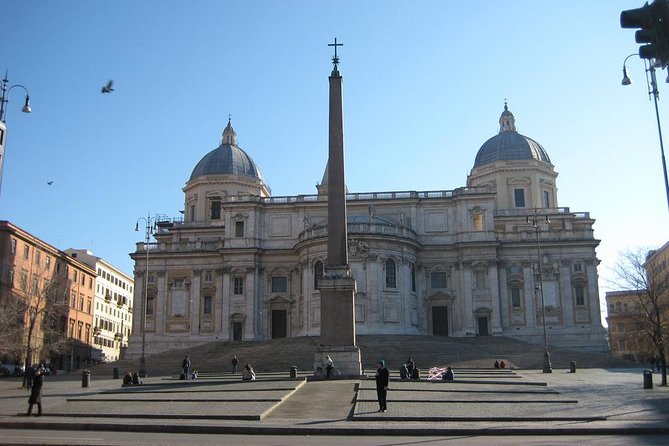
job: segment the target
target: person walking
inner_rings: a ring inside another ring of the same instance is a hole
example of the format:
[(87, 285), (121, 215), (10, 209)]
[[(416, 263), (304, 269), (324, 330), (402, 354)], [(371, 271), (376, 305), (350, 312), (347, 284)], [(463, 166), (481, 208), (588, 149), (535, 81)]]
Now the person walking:
[(237, 373), (237, 370), (239, 362), (239, 361), (235, 354), (232, 359), (232, 373), (235, 374)]
[(32, 411), (33, 405), (36, 404), (38, 409), (37, 417), (42, 415), (41, 393), (43, 384), (43, 372), (44, 372), (42, 368), (38, 368), (34, 373), (32, 382), (31, 393), (28, 401), (29, 405), (27, 413), (27, 416), (30, 416)]
[(182, 362), (182, 373), (185, 379), (188, 377), (190, 368), (191, 366), (191, 362), (189, 356), (186, 356)]
[(387, 392), (389, 385), (389, 370), (386, 368), (384, 360), (379, 360), (377, 367), (377, 371), (375, 377), (376, 382), (377, 396), (380, 408), (378, 412), (386, 412), (387, 408)]
[(326, 359), (324, 363), (325, 368), (326, 372), (326, 379), (330, 379), (331, 373), (334, 367), (333, 362), (333, 361), (329, 355), (326, 355)]

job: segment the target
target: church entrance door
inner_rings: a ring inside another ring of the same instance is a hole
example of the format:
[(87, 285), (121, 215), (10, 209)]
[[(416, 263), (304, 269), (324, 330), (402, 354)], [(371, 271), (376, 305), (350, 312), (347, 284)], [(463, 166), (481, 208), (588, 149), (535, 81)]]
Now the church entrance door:
[(478, 335), (481, 336), (487, 336), (489, 335), (488, 326), (488, 318), (486, 317), (478, 317)]
[(287, 337), (287, 310), (272, 310), (272, 319), (271, 323), (272, 339), (281, 338)]
[(241, 341), (242, 339), (242, 331), (243, 329), (242, 322), (235, 321), (234, 323), (233, 321), (233, 340), (236, 341)]
[(448, 336), (448, 308), (445, 306), (432, 306), (432, 316), (433, 336)]

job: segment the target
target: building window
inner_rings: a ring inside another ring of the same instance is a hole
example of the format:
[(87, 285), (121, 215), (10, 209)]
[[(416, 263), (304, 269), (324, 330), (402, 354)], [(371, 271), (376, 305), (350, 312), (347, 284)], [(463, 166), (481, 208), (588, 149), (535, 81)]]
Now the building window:
[(235, 224), (235, 237), (244, 237), (244, 222), (242, 221), (236, 221)]
[(205, 271), (204, 276), (204, 282), (209, 283), (213, 282), (213, 276), (212, 271), (208, 270), (209, 271)]
[(190, 208), (189, 217), (190, 215), (190, 221), (193, 222), (195, 221), (195, 205), (191, 205)]
[(511, 298), (511, 302), (512, 308), (516, 309), (520, 309), (521, 307), (521, 289), (518, 287), (511, 287), (510, 290)]
[(585, 306), (585, 290), (583, 286), (584, 285), (578, 284), (574, 286), (574, 287), (576, 303), (577, 306)]
[(212, 313), (212, 297), (210, 296), (205, 296), (203, 302), (203, 313), (206, 315), (211, 315)]
[(317, 261), (314, 266), (314, 289), (317, 290), (319, 281), (323, 278), (324, 274), (324, 270), (322, 261)]
[(23, 291), (27, 291), (27, 273), (23, 271), (21, 272), (20, 285), (20, 286)]
[(147, 298), (146, 313), (147, 316), (152, 315), (153, 315), (154, 311), (154, 297), (152, 296), (150, 296)]
[(16, 239), (11, 239), (11, 254), (15, 254), (16, 253), (17, 241)]
[(78, 281), (78, 271), (75, 270), (73, 273), (73, 281)]
[(148, 277), (148, 283), (155, 283), (155, 275), (153, 274), (149, 274)]
[(82, 311), (84, 310), (84, 299), (82, 295), (79, 300), (79, 310)]
[(38, 276), (33, 276), (32, 281), (32, 285), (31, 292), (35, 295), (37, 295), (39, 291), (39, 281), (37, 277)]
[(87, 301), (87, 313), (92, 314), (92, 302), (90, 298)]
[(524, 208), (525, 206), (525, 198), (524, 189), (514, 189), (514, 195), (515, 207), (518, 208)]
[(484, 225), (483, 214), (479, 213), (473, 215), (473, 230), (476, 231), (483, 231), (484, 229)]
[(83, 322), (78, 322), (77, 331), (77, 338), (80, 340), (84, 340), (82, 339), (83, 331)]
[(30, 249), (28, 245), (25, 245), (24, 248), (24, 255), (23, 253), (24, 260), (28, 260), (29, 259), (29, 255)]
[(234, 294), (236, 295), (240, 295), (244, 294), (244, 278), (242, 277), (234, 277), (233, 283), (234, 289)]
[(173, 284), (173, 288), (184, 288), (184, 279), (174, 279)]
[(581, 263), (574, 263), (573, 266), (573, 271), (576, 272), (581, 272), (583, 271)]
[(475, 279), (476, 290), (477, 289), (487, 289), (487, 283), (486, 272), (484, 271), (475, 271), (474, 275)]
[(396, 266), (395, 261), (391, 259), (387, 259), (385, 263), (385, 284), (386, 288), (396, 288)]
[(620, 339), (619, 341), (618, 339), (618, 348), (622, 350), (624, 350), (626, 348), (626, 344), (624, 339)]
[(70, 338), (74, 337), (74, 329), (75, 321), (72, 319), (70, 319), (69, 324), (69, 336)]
[(91, 328), (90, 324), (86, 324), (85, 331), (85, 342), (88, 343), (90, 342), (90, 328)]
[(41, 259), (41, 255), (40, 251), (35, 251), (35, 264), (38, 265), (40, 264)]
[(287, 292), (287, 276), (273, 276), (271, 279), (271, 293), (283, 293)]
[(212, 200), (211, 205), (211, 219), (214, 220), (219, 220), (221, 217), (221, 202), (218, 200)]
[(430, 275), (430, 289), (445, 289), (447, 286), (447, 277), (446, 272), (432, 272)]
[(411, 290), (412, 292), (416, 292), (416, 276), (415, 265), (413, 264), (412, 263), (410, 268), (411, 278)]
[(543, 191), (544, 207), (546, 208), (550, 208), (550, 196), (548, 191)]
[(14, 275), (14, 270), (13, 268), (9, 268), (8, 273), (8, 283), (9, 287), (13, 287)]

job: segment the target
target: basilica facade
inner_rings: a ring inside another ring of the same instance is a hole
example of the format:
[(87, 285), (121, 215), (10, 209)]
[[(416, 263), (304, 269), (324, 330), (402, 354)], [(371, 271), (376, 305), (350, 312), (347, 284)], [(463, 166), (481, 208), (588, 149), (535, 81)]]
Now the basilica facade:
[[(516, 131), (515, 118), (505, 103), (499, 122), (499, 133), (486, 141), (477, 152), (466, 186), (450, 190), (393, 192), (347, 193), (348, 258), (357, 286), (355, 293), (355, 322), (357, 334), (464, 336), (507, 336), (543, 344), (544, 322), (549, 344), (594, 351), (608, 350), (606, 334), (601, 322), (594, 221), (587, 212), (575, 212), (558, 204), (557, 173), (542, 145)], [(140, 355), (143, 334), (146, 351), (152, 353), (217, 340), (264, 340), (284, 337), (319, 336), (321, 321), (319, 283), (327, 266), (327, 169), (314, 195), (272, 196), (259, 168), (248, 153), (238, 146), (236, 133), (229, 121), (223, 132), (220, 145), (200, 159), (184, 188), (184, 214), (182, 219), (158, 219), (154, 243), (139, 243), (131, 256), (135, 262), (135, 304), (129, 356)]]

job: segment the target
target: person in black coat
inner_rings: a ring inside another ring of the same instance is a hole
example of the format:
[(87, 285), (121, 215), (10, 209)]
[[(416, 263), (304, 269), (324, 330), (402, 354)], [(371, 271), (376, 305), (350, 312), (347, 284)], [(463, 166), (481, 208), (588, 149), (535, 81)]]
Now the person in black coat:
[(31, 415), (32, 409), (34, 404), (37, 404), (38, 410), (37, 416), (41, 416), (42, 414), (41, 394), (43, 383), (43, 369), (39, 367), (35, 372), (32, 383), (31, 392), (28, 403), (29, 403), (29, 407), (27, 413), (28, 416)]
[(389, 370), (385, 366), (385, 360), (379, 360), (377, 368), (377, 372), (375, 376), (376, 382), (377, 394), (378, 400), (380, 407), (379, 412), (386, 412), (387, 408), (387, 392), (389, 385)]

